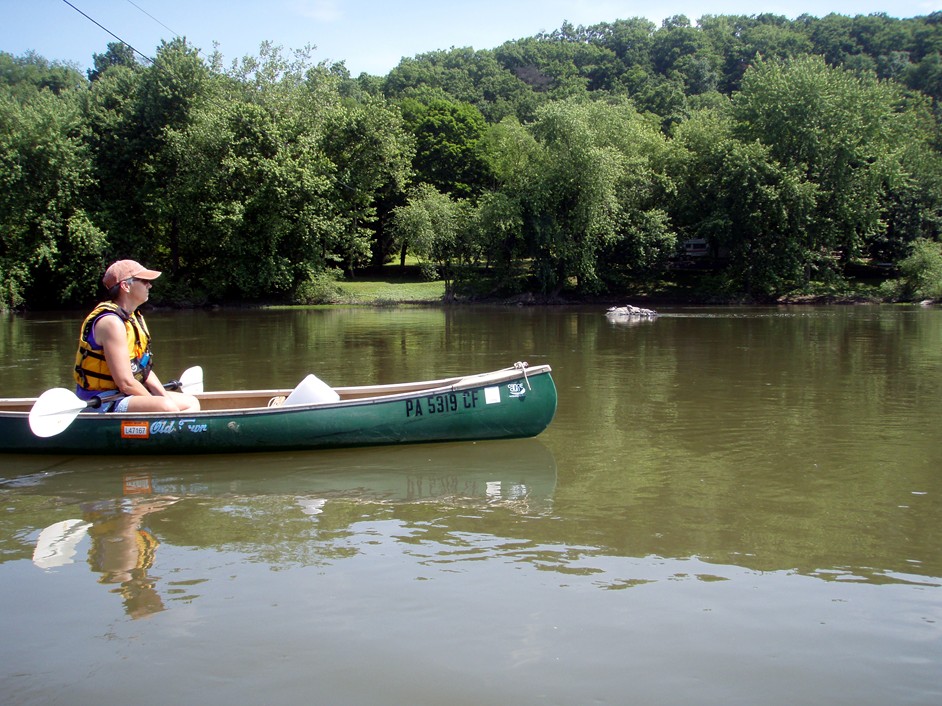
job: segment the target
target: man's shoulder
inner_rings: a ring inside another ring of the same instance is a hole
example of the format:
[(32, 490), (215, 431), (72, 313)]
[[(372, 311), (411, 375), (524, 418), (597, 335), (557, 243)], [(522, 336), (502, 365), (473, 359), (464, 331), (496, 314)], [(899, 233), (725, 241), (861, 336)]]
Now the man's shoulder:
[(123, 321), (116, 311), (104, 311), (94, 321), (95, 336), (100, 342), (102, 339), (102, 334), (119, 333), (123, 337), (125, 333), (125, 326)]

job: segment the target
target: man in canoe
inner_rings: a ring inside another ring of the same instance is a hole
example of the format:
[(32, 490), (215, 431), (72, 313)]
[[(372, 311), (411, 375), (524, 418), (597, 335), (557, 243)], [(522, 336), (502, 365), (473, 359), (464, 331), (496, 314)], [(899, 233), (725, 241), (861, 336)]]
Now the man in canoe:
[(162, 412), (195, 411), (199, 409), (199, 401), (191, 395), (165, 389), (153, 370), (153, 360), (148, 329), (138, 308), (148, 299), (153, 280), (160, 276), (161, 272), (147, 269), (134, 260), (120, 260), (109, 266), (102, 279), (111, 299), (98, 304), (83, 321), (75, 363), (76, 394), (85, 401), (103, 395), (101, 410), (109, 412)]

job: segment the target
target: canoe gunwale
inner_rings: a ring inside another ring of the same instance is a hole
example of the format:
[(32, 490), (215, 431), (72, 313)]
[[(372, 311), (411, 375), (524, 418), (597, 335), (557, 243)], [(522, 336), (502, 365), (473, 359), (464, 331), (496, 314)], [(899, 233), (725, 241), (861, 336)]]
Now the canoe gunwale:
[[(281, 405), (259, 405), (205, 409), (199, 412), (179, 415), (198, 418), (205, 416), (253, 414), (284, 414), (303, 410), (341, 408), (393, 402), (428, 395), (437, 395), (494, 385), (522, 377), (526, 378), (551, 372), (550, 365), (540, 365), (529, 368), (508, 368), (487, 373), (459, 376), (437, 380), (367, 386), (332, 388), (342, 397), (338, 401), (303, 404), (287, 406)], [(286, 396), (293, 390), (289, 389), (221, 392), (205, 392), (196, 396), (203, 402), (223, 400), (227, 397), (255, 397), (268, 400)], [(124, 415), (132, 418), (136, 416), (149, 417), (153, 414), (143, 413), (139, 415)]]
[[(332, 388), (339, 394), (341, 399), (337, 401), (292, 405), (269, 405), (270, 401), (290, 394), (293, 388), (220, 391), (203, 392), (196, 395), (199, 400), (214, 405), (196, 412), (158, 413), (151, 412), (121, 413), (121, 419), (184, 418), (195, 418), (255, 414), (288, 414), (302, 410), (341, 408), (382, 403), (408, 399), (426, 395), (435, 395), (493, 385), (522, 377), (527, 378), (552, 372), (549, 364), (531, 366), (519, 364), (515, 366), (489, 372), (426, 381)], [(35, 402), (36, 398), (0, 398), (0, 417), (24, 416)], [(264, 404), (254, 404), (246, 406), (216, 406), (212, 403), (223, 403), (228, 399), (247, 399), (265, 400)], [(79, 413), (82, 418), (91, 417), (110, 418), (117, 415), (90, 411)]]

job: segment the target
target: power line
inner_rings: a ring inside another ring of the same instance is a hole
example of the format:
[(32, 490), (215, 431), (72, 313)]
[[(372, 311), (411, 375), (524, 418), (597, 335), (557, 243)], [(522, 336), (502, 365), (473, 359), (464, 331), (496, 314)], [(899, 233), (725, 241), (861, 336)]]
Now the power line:
[(177, 32), (152, 15), (137, 4), (131, 0), (125, 0), (130, 4), (148, 17), (155, 22), (163, 27), (171, 33), (174, 37), (178, 37), (179, 35)]
[(121, 43), (129, 48), (144, 59), (152, 64), (156, 64), (155, 60), (140, 51), (128, 42), (124, 40), (106, 27), (77, 7), (68, 0), (61, 0), (67, 5)]

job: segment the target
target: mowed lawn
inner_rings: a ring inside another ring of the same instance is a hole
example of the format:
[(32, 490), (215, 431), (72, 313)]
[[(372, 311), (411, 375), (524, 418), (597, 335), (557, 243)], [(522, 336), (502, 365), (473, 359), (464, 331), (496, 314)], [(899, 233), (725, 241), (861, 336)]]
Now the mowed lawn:
[(358, 278), (337, 283), (342, 295), (343, 301), (351, 303), (410, 303), (441, 302), (444, 292), (444, 283), (441, 279), (436, 281), (393, 279), (380, 279)]

